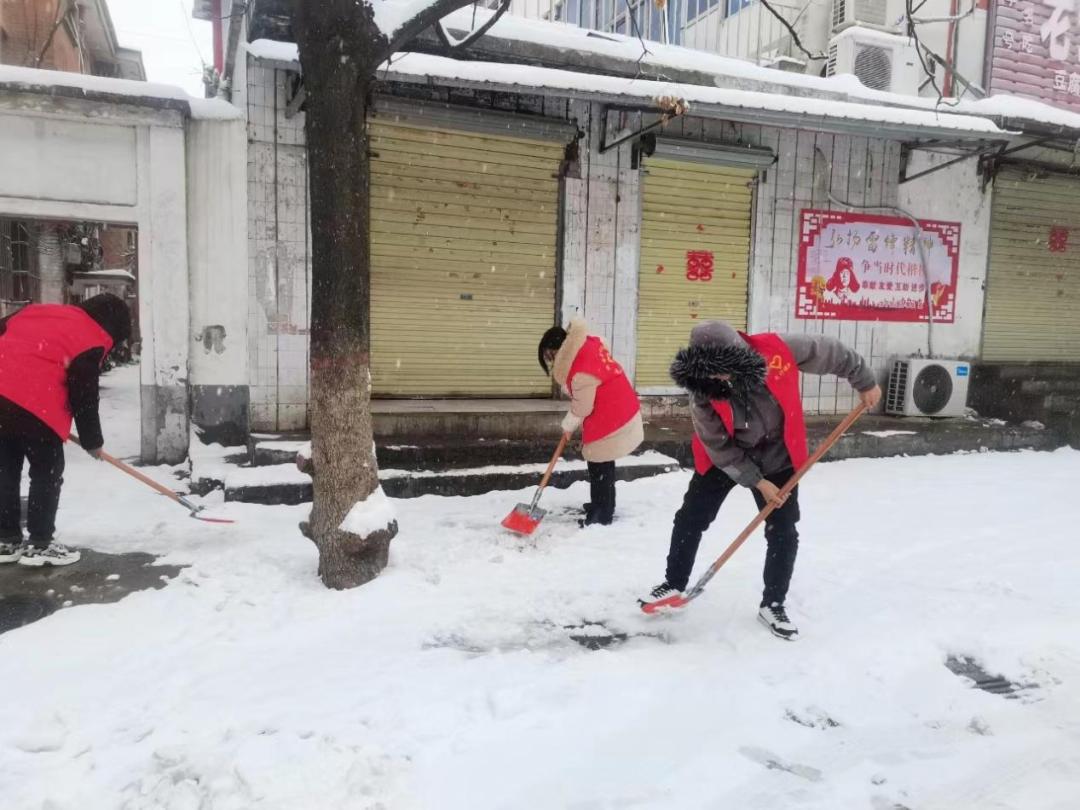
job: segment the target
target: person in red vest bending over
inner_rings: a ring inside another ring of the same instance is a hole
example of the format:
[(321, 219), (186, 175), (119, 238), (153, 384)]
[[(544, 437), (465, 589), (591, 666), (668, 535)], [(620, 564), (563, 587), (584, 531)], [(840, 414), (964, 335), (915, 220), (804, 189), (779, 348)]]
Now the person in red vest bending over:
[(566, 330), (554, 326), (543, 335), (538, 348), (539, 362), (545, 373), (549, 373), (571, 398), (570, 409), (562, 423), (563, 432), (571, 435), (580, 427), (582, 431), (583, 455), (588, 464), (591, 501), (584, 505), (585, 516), (580, 525), (600, 524), (607, 525), (612, 522), (615, 508), (615, 460), (629, 454), (642, 443), (644, 436), (639, 400), (622, 368), (613, 358), (600, 338), (589, 334), (584, 319), (573, 319)]
[(663, 607), (686, 589), (702, 535), (714, 520), (723, 501), (738, 484), (750, 488), (760, 510), (771, 502), (778, 507), (767, 517), (765, 532), (767, 547), (764, 569), (764, 587), (758, 618), (777, 636), (793, 640), (799, 633), (785, 611), (785, 601), (797, 554), (799, 510), (796, 487), (786, 499), (780, 499), (779, 490), (807, 459), (807, 444), (798, 373), (834, 374), (848, 380), (868, 407), (876, 406), (882, 395), (872, 372), (861, 356), (835, 339), (820, 335), (742, 334), (724, 322), (714, 321), (693, 328), (689, 347), (679, 350), (669, 371), (674, 381), (689, 393), (695, 469), (681, 507), (676, 514), (667, 562), (666, 579), (639, 602)]
[[(130, 337), (130, 313), (125, 303), (116, 295), (100, 294), (75, 305), (29, 305), (0, 321), (0, 563), (18, 563), (29, 566), (66, 565), (79, 561), (80, 553), (54, 542), (55, 521), (64, 470), (63, 443), (68, 439), (74, 417), (82, 447), (99, 459), (103, 441), (98, 411), (100, 368), (111, 348)], [(30, 486), (27, 515), (28, 543), (23, 541), (20, 519), (20, 484), (24, 459), (29, 461)]]

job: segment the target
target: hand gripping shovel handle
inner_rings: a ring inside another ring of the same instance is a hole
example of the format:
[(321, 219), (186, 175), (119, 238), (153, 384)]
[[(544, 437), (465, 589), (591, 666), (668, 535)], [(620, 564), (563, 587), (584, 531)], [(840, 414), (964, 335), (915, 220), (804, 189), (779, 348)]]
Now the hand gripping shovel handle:
[(558, 460), (562, 455), (568, 442), (570, 435), (564, 432), (547, 467), (532, 501), (530, 508), (530, 514), (536, 507), (543, 491), (549, 482), (555, 466)]
[[(203, 509), (185, 498), (101, 449), (99, 450), (100, 458), (120, 470), (188, 509), (191, 517), (208, 522), (219, 523), (234, 523), (230, 519), (202, 517), (197, 513)], [(81, 446), (77, 435), (70, 434), (70, 439)]]
[[(707, 583), (749, 537), (767, 518), (777, 508), (769, 502), (735, 539), (686, 594), (682, 605), (700, 595)], [(800, 468), (778, 492), (781, 497), (789, 495), (814, 464), (819, 461), (862, 414), (866, 409), (866, 405), (860, 402), (818, 447)]]

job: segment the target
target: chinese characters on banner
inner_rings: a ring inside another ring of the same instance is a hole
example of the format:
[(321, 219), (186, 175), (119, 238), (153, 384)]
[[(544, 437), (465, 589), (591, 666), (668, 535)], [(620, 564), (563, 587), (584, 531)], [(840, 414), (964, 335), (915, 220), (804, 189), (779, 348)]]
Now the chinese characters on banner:
[(1062, 107), (1080, 111), (1080, 0), (997, 0), (994, 12), (994, 35), (989, 90), (995, 93), (1009, 93), (1031, 97)]
[(929, 283), (935, 322), (950, 323), (954, 322), (959, 259), (960, 224), (956, 223), (920, 220), (926, 256), (929, 263), (929, 281), (924, 270), (912, 223), (906, 219), (844, 212), (805, 209), (801, 213), (796, 318), (804, 319), (899, 321), (927, 321), (926, 289)]

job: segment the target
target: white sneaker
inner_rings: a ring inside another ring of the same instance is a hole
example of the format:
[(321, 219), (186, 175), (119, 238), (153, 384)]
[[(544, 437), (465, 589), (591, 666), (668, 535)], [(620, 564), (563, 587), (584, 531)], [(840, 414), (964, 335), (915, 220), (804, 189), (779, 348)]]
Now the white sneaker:
[(81, 554), (78, 550), (70, 549), (63, 545), (53, 542), (47, 547), (43, 549), (30, 545), (24, 545), (21, 556), (18, 560), (18, 564), (32, 567), (55, 566), (64, 566), (73, 564), (81, 560)]
[(758, 619), (775, 635), (786, 640), (794, 640), (798, 638), (798, 629), (790, 620), (783, 605), (774, 601), (771, 605), (759, 607)]
[(0, 542), (0, 564), (11, 563), (17, 562), (23, 554), (24, 546), (21, 541), (17, 543), (13, 542)]
[(684, 592), (670, 585), (665, 581), (651, 590), (646, 596), (638, 599), (639, 606), (643, 612), (650, 614), (680, 610), (685, 607)]

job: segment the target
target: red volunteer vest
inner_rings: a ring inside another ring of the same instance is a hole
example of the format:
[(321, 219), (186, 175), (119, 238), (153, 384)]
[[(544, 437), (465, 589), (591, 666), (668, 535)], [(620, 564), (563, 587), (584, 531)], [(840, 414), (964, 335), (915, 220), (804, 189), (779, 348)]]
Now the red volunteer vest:
[(586, 444), (603, 439), (627, 424), (640, 410), (639, 400), (621, 367), (612, 357), (600, 338), (589, 336), (573, 360), (567, 376), (567, 386), (571, 393), (574, 375), (578, 373), (590, 374), (600, 380), (592, 413), (583, 420), (582, 439)]
[[(766, 386), (781, 408), (784, 418), (784, 442), (793, 465), (797, 471), (807, 459), (806, 431), (799, 387), (799, 370), (790, 349), (777, 334), (769, 333), (750, 335), (740, 333), (749, 346), (766, 359), (767, 367)], [(713, 465), (700, 438), (695, 433), (692, 444), (696, 472), (704, 475)], [(730, 403), (726, 401), (712, 401), (712, 406), (720, 417), (729, 435), (734, 437), (733, 413)]]
[(67, 388), (67, 369), (73, 359), (87, 350), (102, 347), (106, 355), (114, 344), (108, 333), (81, 308), (67, 305), (27, 305), (7, 321), (6, 330), (0, 338), (0, 395), (33, 414), (46, 424), (64, 441), (68, 440), (72, 421)]

